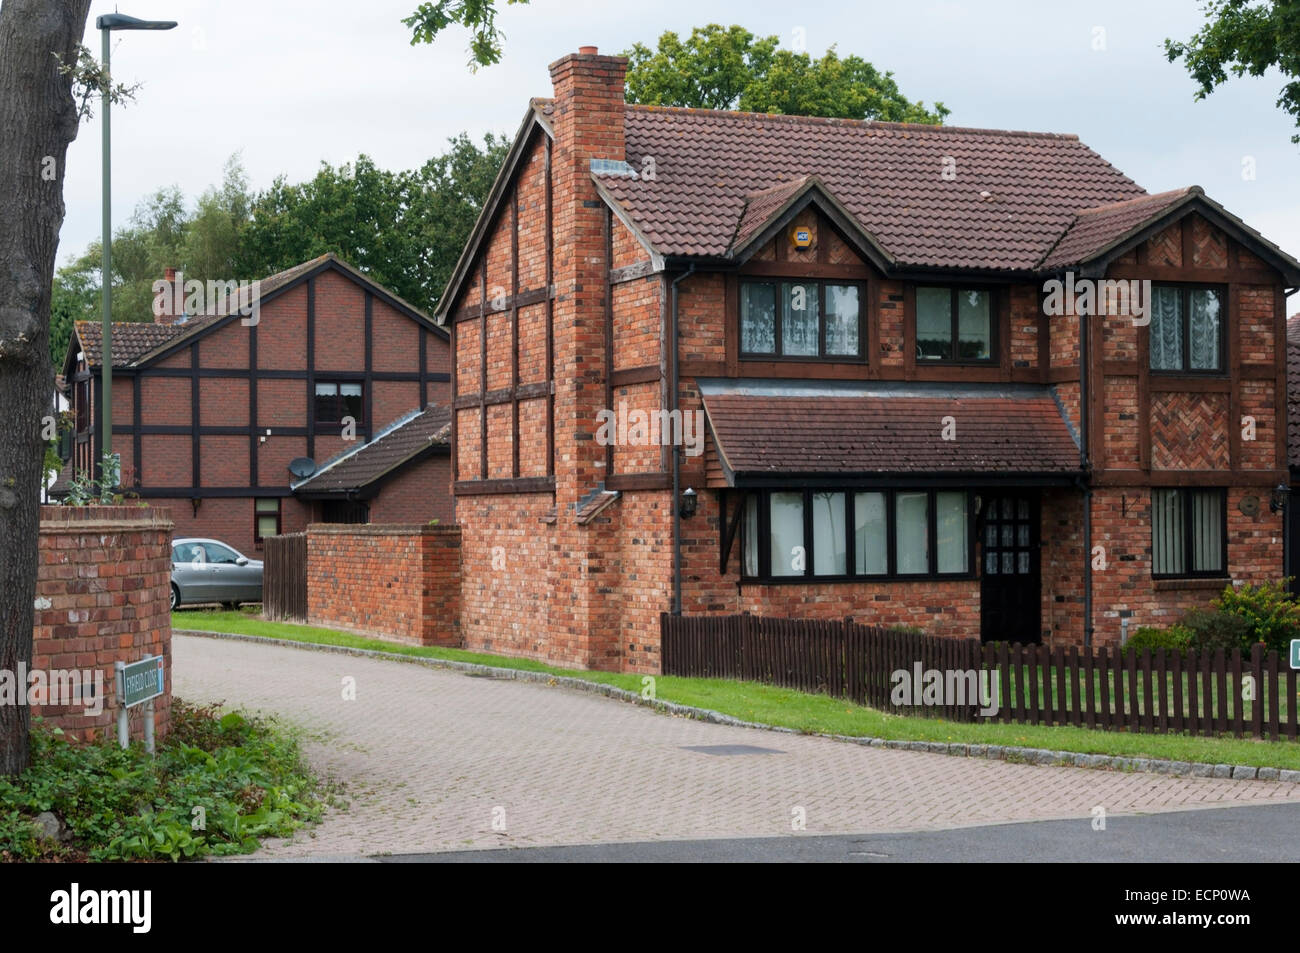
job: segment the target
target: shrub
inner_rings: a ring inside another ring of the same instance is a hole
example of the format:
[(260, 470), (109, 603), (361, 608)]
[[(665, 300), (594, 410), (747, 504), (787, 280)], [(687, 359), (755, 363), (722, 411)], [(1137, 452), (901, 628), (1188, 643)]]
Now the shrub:
[(1213, 604), (1219, 611), (1241, 618), (1249, 625), (1253, 635), (1242, 648), (1249, 653), (1251, 642), (1260, 641), (1266, 644), (1267, 649), (1274, 650), (1284, 657), (1288, 654), (1290, 640), (1300, 637), (1300, 604), (1287, 589), (1284, 582), (1267, 582), (1257, 585), (1228, 586)]
[(1181, 625), (1173, 625), (1168, 628), (1148, 627), (1140, 627), (1133, 632), (1124, 647), (1126, 652), (1139, 652), (1143, 649), (1149, 649), (1153, 657), (1159, 648), (1164, 648), (1167, 653), (1187, 651), (1192, 639), (1192, 631)]
[(1180, 624), (1191, 632), (1189, 647), (1200, 653), (1211, 653), (1221, 648), (1229, 655), (1234, 647), (1247, 652), (1254, 640), (1253, 630), (1249, 622), (1239, 615), (1211, 609), (1198, 608), (1187, 611)]
[[(313, 779), (303, 765), (297, 740), (274, 724), (209, 707), (194, 708), (173, 697), (174, 729), (152, 758), (137, 744), (123, 750), (111, 742), (70, 746), (60, 730), (33, 720), (31, 766), (17, 778), (0, 777), (0, 860), (178, 860), (246, 853), (256, 849), (262, 837), (284, 837), (320, 818), (322, 805)], [(67, 828), (63, 842), (42, 838), (34, 823), (40, 812), (53, 812)]]

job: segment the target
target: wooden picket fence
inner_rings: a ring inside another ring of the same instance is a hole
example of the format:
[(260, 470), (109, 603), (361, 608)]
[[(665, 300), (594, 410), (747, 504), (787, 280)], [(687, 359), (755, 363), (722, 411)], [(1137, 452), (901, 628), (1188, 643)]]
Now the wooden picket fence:
[(268, 620), (307, 622), (307, 541), (305, 533), (294, 533), (264, 538), (263, 567), (263, 615)]
[(957, 721), (988, 720), (1136, 732), (1168, 732), (1295, 740), (1300, 723), (1297, 672), (1258, 643), (1246, 658), (1238, 649), (1208, 653), (1140, 650), (1126, 653), (1117, 646), (1058, 648), (935, 637), (859, 624), (853, 621), (768, 618), (746, 614), (726, 616), (661, 616), (663, 674), (753, 681), (842, 698), (893, 713), (931, 715)]

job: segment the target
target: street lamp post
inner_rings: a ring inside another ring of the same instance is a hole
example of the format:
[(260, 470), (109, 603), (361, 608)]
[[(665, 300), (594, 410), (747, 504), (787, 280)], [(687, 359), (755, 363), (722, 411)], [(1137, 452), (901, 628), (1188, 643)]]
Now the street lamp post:
[[(176, 21), (148, 21), (117, 13), (97, 17), (96, 24), (102, 35), (102, 248), (101, 301), (102, 305), (101, 330), (101, 460), (92, 462), (92, 469), (102, 466), (103, 455), (112, 453), (112, 417), (111, 394), (112, 375), (111, 326), (111, 145), (110, 118), (111, 90), (110, 65), (110, 35), (112, 31), (131, 30), (170, 30), (177, 26)], [(110, 480), (110, 475), (101, 470), (100, 481)], [(120, 477), (118, 472), (112, 478)]]

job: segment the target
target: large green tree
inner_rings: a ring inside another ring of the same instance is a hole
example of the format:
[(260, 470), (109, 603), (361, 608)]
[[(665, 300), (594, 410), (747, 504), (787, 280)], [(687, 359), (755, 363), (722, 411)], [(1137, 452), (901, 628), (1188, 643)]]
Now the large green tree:
[[(60, 229), (64, 216), (63, 188), (67, 148), (76, 135), (80, 116), (73, 93), (74, 76), (59, 65), (77, 63), (90, 0), (4, 0), (0, 5), (0, 405), (5, 411), (0, 417), (0, 668), (12, 672), (31, 663), (39, 535), (39, 499), (45, 451), (41, 419), (49, 412), (52, 377), (49, 355), (51, 289)], [(18, 774), (29, 764), (29, 709), (27, 705), (0, 704), (0, 775)]]
[(254, 200), (247, 226), (240, 232), (239, 273), (264, 276), (328, 252), (334, 252), (418, 307), (429, 309), (436, 304), (488, 194), (509, 146), (506, 138), (488, 133), (479, 146), (464, 133), (451, 139), (447, 151), (414, 170), (395, 172), (379, 169), (370, 158), (362, 154), (356, 162), (335, 167), (324, 162), (314, 179), (291, 185), (282, 176)]
[[(939, 101), (931, 108), (903, 96), (891, 72), (884, 72), (855, 54), (841, 58), (833, 46), (816, 60), (806, 51), (781, 48), (778, 36), (758, 37), (740, 25), (696, 27), (685, 41), (669, 30), (661, 35), (655, 50), (639, 43), (623, 53), (629, 58), (626, 96), (631, 103), (814, 116), (941, 124), (950, 111)], [(439, 0), (423, 3), (402, 22), (411, 29), (411, 44), (430, 43), (454, 24), (470, 30), (470, 69), (500, 62), (503, 34), (496, 23), (497, 0)], [(507, 0), (512, 4), (529, 0)]]
[[(153, 286), (170, 266), (178, 269), (187, 277), (202, 281), (246, 278), (236, 271), (240, 233), (247, 223), (252, 197), (237, 154), (226, 162), (222, 184), (205, 191), (192, 212), (182, 191), (175, 185), (157, 190), (138, 203), (127, 224), (114, 232), (111, 280), (113, 284), (112, 315), (114, 322), (153, 321)], [(100, 319), (101, 245), (96, 240), (79, 256), (57, 271), (54, 279), (51, 347), (56, 366), (62, 361), (71, 321)]]
[[(1262, 76), (1269, 68), (1276, 67), (1288, 81), (1281, 88), (1277, 105), (1295, 118), (1300, 128), (1300, 0), (1273, 0), (1267, 3), (1256, 0), (1208, 0), (1203, 9), (1208, 22), (1187, 41), (1165, 40), (1165, 51), (1170, 62), (1180, 60), (1197, 84), (1195, 99), (1203, 99), (1233, 76)], [(1300, 142), (1300, 131), (1291, 137), (1293, 142)]]
[(939, 102), (930, 109), (903, 96), (892, 76), (854, 54), (841, 58), (833, 47), (816, 60), (807, 52), (781, 48), (777, 36), (758, 37), (743, 27), (713, 24), (695, 28), (685, 40), (669, 30), (660, 36), (656, 50), (638, 43), (624, 53), (628, 57), (627, 100), (636, 103), (724, 110), (940, 124), (950, 111)]

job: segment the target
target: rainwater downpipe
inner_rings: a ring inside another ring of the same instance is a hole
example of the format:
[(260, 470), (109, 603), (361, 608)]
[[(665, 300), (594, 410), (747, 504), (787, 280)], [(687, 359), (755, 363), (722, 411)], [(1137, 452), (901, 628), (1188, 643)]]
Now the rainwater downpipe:
[(1084, 495), (1083, 524), (1084, 552), (1083, 576), (1084, 598), (1084, 649), (1091, 649), (1093, 642), (1092, 543), (1092, 528), (1091, 513), (1092, 491), (1090, 483), (1089, 434), (1089, 382), (1087, 370), (1089, 357), (1086, 315), (1079, 314), (1080, 393), (1080, 461), (1083, 474), (1078, 483)]
[[(680, 447), (674, 443), (672, 450), (673, 560), (673, 578), (672, 615), (680, 617), (682, 605), (681, 592), (680, 479)], [(670, 311), (671, 315), (671, 411), (675, 420), (679, 406), (679, 353), (678, 284), (696, 271), (693, 262), (687, 270), (672, 280), (670, 289), (671, 303)]]

